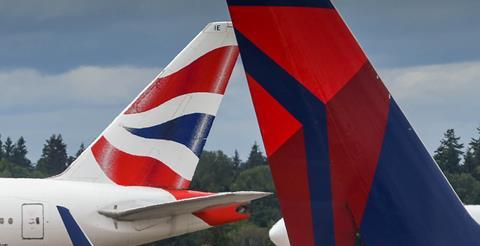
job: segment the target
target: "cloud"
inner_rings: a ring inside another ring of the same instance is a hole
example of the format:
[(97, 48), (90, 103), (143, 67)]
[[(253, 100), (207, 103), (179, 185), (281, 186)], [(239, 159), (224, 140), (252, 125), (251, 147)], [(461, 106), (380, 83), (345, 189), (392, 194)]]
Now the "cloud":
[[(90, 143), (108, 124), (148, 83), (160, 70), (159, 68), (147, 68), (123, 66), (119, 67), (105, 67), (83, 66), (63, 73), (53, 74), (45, 74), (33, 69), (17, 69), (9, 71), (0, 71), (0, 132), (3, 136), (26, 137), (33, 161), (39, 157), (43, 141), (53, 133), (62, 133), (70, 148), (69, 152), (74, 153), (81, 142)], [(392, 69), (381, 69), (380, 72), (388, 87), (431, 153), (438, 145), (444, 131), (453, 127), (465, 142), (475, 135), (475, 128), (480, 125), (480, 117), (477, 113), (480, 104), (477, 95), (480, 90), (480, 62), (466, 62)], [(245, 77), (243, 67), (239, 61), (233, 73), (225, 96), (207, 142), (206, 148), (212, 150), (222, 149), (228, 154), (232, 154), (235, 149), (239, 150), (243, 158), (247, 157), (250, 148), (254, 141), (262, 143), (261, 137)]]
[(376, 0), (364, 0), (360, 1), (350, 0), (336, 0), (335, 4), (351, 29), (374, 62), (380, 67), (391, 68), (454, 62), (480, 59), (480, 51), (477, 47), (480, 40), (480, 26), (472, 23), (480, 23), (480, 16), (477, 11), (480, 7), (480, 1), (470, 0), (449, 1), (445, 0), (424, 0), (420, 1), (410, 0), (401, 1), (389, 0), (380, 1)]
[(43, 0), (39, 1), (17, 0), (15, 1), (1, 1), (0, 16), (0, 58), (0, 70), (15, 69), (23, 67), (38, 69), (43, 72), (58, 73), (77, 68), (81, 65), (105, 66), (132, 65), (144, 67), (164, 66), (209, 22), (229, 19), (228, 12), (225, 1), (212, 0), (183, 0), (167, 1), (145, 0), (132, 1), (128, 0), (104, 0), (100, 1), (92, 0), (79, 1), (71, 0)]
[(139, 68), (126, 66), (114, 67), (105, 67), (83, 66), (63, 73), (55, 74), (45, 74), (33, 69), (17, 69), (10, 71), (0, 71), (0, 86), (1, 90), (0, 99), (0, 112), (9, 114), (21, 111), (31, 111), (40, 110), (44, 111), (57, 110), (60, 108), (71, 107), (101, 106), (114, 105), (127, 102), (135, 96), (137, 92), (152, 80), (160, 70), (159, 68)]
[(467, 62), (463, 63), (456, 63), (436, 65), (420, 66), (397, 69), (390, 69), (382, 71), (384, 79), (396, 98), (402, 101), (407, 105), (418, 107), (430, 107), (443, 110), (448, 109), (455, 111), (463, 111), (463, 109), (472, 110), (479, 107), (478, 103), (474, 102), (480, 90), (480, 62)]
[[(69, 144), (73, 146), (92, 140), (159, 71), (179, 51), (210, 21), (229, 19), (225, 1), (211, 0), (186, 0), (168, 1), (142, 0), (107, 0), (103, 1), (47, 0), (37, 1), (3, 1), (0, 10), (0, 93), (0, 134), (17, 137), (23, 134), (29, 141), (33, 156), (38, 156), (43, 140), (54, 132), (63, 133)], [(480, 119), (474, 115), (479, 105), (475, 94), (479, 89), (478, 62), (456, 63), (456, 61), (479, 60), (480, 25), (472, 25), (480, 20), (478, 13), (480, 1), (471, 0), (449, 1), (445, 0), (403, 1), (388, 0), (384, 1), (372, 0), (359, 1), (347, 0), (334, 0), (335, 4), (374, 62), (380, 69), (393, 94), (431, 151), (435, 148), (445, 128), (454, 128), (465, 138), (473, 136)], [(254, 140), (262, 142), (241, 66), (237, 67), (206, 146), (210, 149), (225, 149), (228, 154), (237, 148), (245, 156)], [(418, 66), (416, 65), (449, 63), (440, 65)]]
[(0, 134), (4, 137), (9, 136), (16, 138), (22, 136), (26, 138), (29, 151), (29, 156), (34, 162), (39, 158), (44, 141), (52, 134), (62, 134), (69, 148), (69, 153), (75, 153), (80, 143), (89, 144), (121, 111), (157, 74), (162, 69), (158, 68), (141, 68), (128, 66), (110, 67), (82, 66), (72, 70), (56, 74), (46, 74), (34, 69), (17, 69), (9, 71), (0, 71)]
[[(166, 1), (144, 0), (106, 0), (102, 1), (48, 0), (37, 1), (25, 0), (3, 1), (0, 10), (0, 69), (15, 69), (21, 67), (35, 68), (43, 72), (58, 73), (77, 68), (83, 64), (98, 66), (134, 65), (144, 67), (152, 67), (163, 66), (190, 41), (203, 26), (210, 21), (225, 20), (230, 19), (225, 1), (215, 0), (184, 0)], [(480, 51), (477, 47), (480, 40), (480, 25), (471, 24), (480, 22), (480, 16), (477, 12), (480, 7), (480, 1), (472, 0), (449, 1), (445, 0), (402, 1), (388, 0), (381, 1), (375, 0), (338, 0), (334, 2), (376, 65), (387, 68), (480, 59)]]
[[(223, 12), (227, 13), (226, 3), (215, 0), (179, 0), (166, 2), (151, 0), (140, 0), (136, 1), (124, 0), (105, 0), (101, 1), (91, 0), (78, 1), (74, 0), (44, 0), (40, 1), (20, 0), (3, 2), (0, 11), (0, 20), (4, 21), (0, 25), (15, 24), (23, 28), (19, 30), (30, 30), (33, 25), (41, 24), (63, 29), (67, 31), (69, 25), (74, 25), (77, 27), (87, 28), (79, 23), (82, 21), (93, 29), (99, 27), (89, 25), (95, 23), (103, 27), (114, 24), (117, 20), (130, 21), (135, 19), (142, 20), (156, 18), (169, 18), (177, 16), (190, 15), (198, 16), (202, 14), (202, 9), (213, 13), (223, 7)], [(13, 20), (18, 20), (18, 23), (12, 23)], [(68, 23), (62, 23), (59, 21), (65, 21)]]
[(60, 109), (56, 108), (50, 111), (35, 111), (23, 112), (20, 114), (8, 114), (0, 113), (0, 133), (4, 141), (7, 136), (16, 139), (22, 136), (27, 140), (28, 156), (33, 162), (37, 161), (40, 157), (42, 148), (46, 140), (53, 134), (62, 134), (64, 140), (68, 148), (68, 153), (72, 155), (76, 153), (80, 144), (83, 143), (88, 144), (96, 138), (101, 132), (113, 119), (119, 113), (122, 108), (121, 106), (112, 106), (108, 107), (88, 107), (80, 108)]
[(480, 106), (480, 102), (478, 99), (478, 93), (480, 90), (480, 61), (467, 62), (422, 66), (417, 66), (398, 69), (391, 69), (381, 70), (382, 77), (389, 88), (393, 96), (399, 103), (415, 128), (431, 152), (437, 147), (444, 131), (450, 128), (454, 128), (458, 135), (462, 136), (464, 141), (468, 142), (470, 138), (476, 136), (475, 128), (480, 125), (480, 117), (477, 113)]
[[(474, 61), (470, 62), (418, 66), (396, 69), (381, 69), (382, 78), (412, 124), (430, 152), (433, 153), (442, 137), (445, 130), (449, 128), (454, 128), (459, 136), (463, 136), (463, 141), (468, 142), (470, 138), (477, 135), (476, 129), (480, 124), (480, 116), (476, 113), (480, 107), (480, 101), (476, 99), (480, 88), (480, 62)], [(206, 147), (210, 149), (221, 149), (231, 154), (237, 148), (245, 157), (248, 153), (249, 148), (254, 141), (262, 142), (252, 103), (246, 83), (243, 67), (240, 62), (234, 71), (225, 97)]]
[[(81, 142), (88, 143), (94, 139), (113, 119), (156, 75), (162, 69), (156, 68), (144, 68), (124, 66), (112, 67), (83, 66), (63, 73), (51, 74), (44, 74), (34, 69), (17, 69), (9, 71), (0, 71), (0, 134), (17, 138), (21, 136), (25, 136), (30, 152), (29, 156), (34, 160), (38, 159), (44, 140), (54, 133), (62, 133), (68, 145), (70, 153), (74, 153)], [(243, 67), (239, 61), (231, 77), (230, 83), (207, 143), (206, 148), (215, 150), (220, 149), (232, 155), (237, 148), (242, 156), (246, 157), (252, 144), (256, 141), (261, 143), (261, 139), (248, 89), (245, 80)]]
[[(380, 73), (393, 96), (397, 101), (429, 151), (433, 153), (436, 148), (446, 129), (454, 128), (459, 136), (463, 137), (463, 142), (468, 142), (470, 138), (477, 136), (476, 127), (480, 126), (480, 116), (476, 113), (480, 107), (480, 102), (477, 95), (480, 90), (480, 62), (474, 60), (473, 62), (453, 63), (422, 66), (415, 66), (397, 69), (381, 69)], [(262, 143), (260, 132), (246, 82), (243, 67), (240, 62), (234, 71), (230, 84), (214, 125), (206, 147), (210, 149), (221, 149), (231, 154), (237, 148), (244, 157), (248, 154), (249, 148), (254, 141)]]

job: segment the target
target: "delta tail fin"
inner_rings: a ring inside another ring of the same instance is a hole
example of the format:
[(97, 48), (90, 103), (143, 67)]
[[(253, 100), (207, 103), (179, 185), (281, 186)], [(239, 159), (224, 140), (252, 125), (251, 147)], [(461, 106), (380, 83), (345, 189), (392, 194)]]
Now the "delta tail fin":
[(227, 0), (263, 139), (291, 245), (353, 245), (359, 241), (366, 245), (478, 245), (480, 241), (480, 227), (469, 215), (437, 165), (433, 160), (381, 80), (357, 42), (329, 0)]
[(187, 189), (191, 181), (208, 135), (238, 56), (238, 50), (231, 22), (215, 22), (207, 25), (193, 40), (104, 131), (80, 156), (58, 179), (97, 182), (111, 182), (126, 186), (145, 186), (169, 189)]

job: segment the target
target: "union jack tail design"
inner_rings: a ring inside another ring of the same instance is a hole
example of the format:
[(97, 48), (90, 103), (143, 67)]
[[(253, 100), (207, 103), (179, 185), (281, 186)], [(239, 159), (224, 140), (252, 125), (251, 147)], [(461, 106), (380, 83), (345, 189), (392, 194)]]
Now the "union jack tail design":
[(227, 0), (262, 135), (275, 183), (291, 245), (353, 245), (360, 240), (365, 245), (480, 245), (480, 227), (472, 219), (396, 104), (359, 45), (329, 0)]
[(238, 56), (238, 49), (231, 23), (223, 22), (209, 23), (203, 30), (104, 131), (101, 135), (72, 165), (68, 170), (58, 177), (59, 179), (76, 180), (95, 182), (111, 182), (126, 186), (147, 186), (168, 189), (185, 189), (189, 186), (211, 127)]

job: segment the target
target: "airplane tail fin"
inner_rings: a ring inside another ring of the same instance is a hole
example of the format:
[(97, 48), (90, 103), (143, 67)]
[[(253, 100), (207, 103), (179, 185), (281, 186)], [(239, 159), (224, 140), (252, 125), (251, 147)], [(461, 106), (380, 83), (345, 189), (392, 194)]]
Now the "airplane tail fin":
[(170, 189), (187, 189), (192, 178), (211, 127), (238, 56), (238, 51), (231, 22), (216, 22), (208, 24), (191, 42), (103, 132), (58, 179), (77, 180), (95, 182), (112, 182), (126, 186), (146, 186)]
[(291, 245), (354, 245), (355, 241), (361, 240), (366, 245), (477, 245), (480, 241), (480, 227), (472, 219), (440, 170), (410, 125), (337, 11), (329, 0), (227, 0), (249, 86)]

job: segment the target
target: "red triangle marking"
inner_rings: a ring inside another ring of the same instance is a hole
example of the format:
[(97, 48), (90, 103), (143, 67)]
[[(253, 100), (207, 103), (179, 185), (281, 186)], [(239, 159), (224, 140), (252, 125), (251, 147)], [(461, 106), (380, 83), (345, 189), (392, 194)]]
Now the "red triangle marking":
[(358, 71), (367, 59), (360, 47), (337, 12), (333, 9), (286, 7), (256, 7), (234, 6), (229, 9), (236, 28), (259, 48), (325, 103), (329, 101)]
[(254, 105), (265, 147), (266, 148), (267, 156), (271, 156), (281, 146), (296, 132), (301, 128), (301, 124), (277, 101), (260, 85), (256, 82), (254, 78), (247, 74), (247, 78), (251, 95)]

